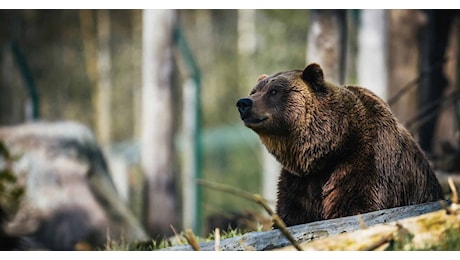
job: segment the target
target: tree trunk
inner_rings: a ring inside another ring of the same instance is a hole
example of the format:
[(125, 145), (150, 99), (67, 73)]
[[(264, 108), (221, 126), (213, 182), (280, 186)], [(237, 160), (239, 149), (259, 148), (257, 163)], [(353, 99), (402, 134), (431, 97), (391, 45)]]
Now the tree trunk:
[(2, 48), (0, 55), (0, 65), (1, 69), (0, 74), (0, 125), (11, 125), (19, 123), (25, 120), (25, 113), (23, 104), (26, 99), (26, 95), (17, 71), (17, 66), (15, 66), (12, 53), (10, 48)]
[(311, 21), (309, 24), (307, 47), (307, 64), (314, 62), (320, 64), (325, 72), (325, 78), (328, 80), (337, 84), (344, 84), (345, 72), (346, 34), (346, 10), (312, 10), (311, 15)]
[(386, 14), (386, 10), (361, 10), (361, 24), (359, 29), (358, 44), (358, 67), (357, 72), (359, 85), (367, 88), (373, 91), (378, 96), (387, 101), (387, 88), (386, 45)]
[(171, 79), (173, 70), (172, 42), (173, 30), (177, 19), (175, 10), (143, 10), (143, 78), (142, 103), (141, 163), (145, 176), (145, 221), (148, 232), (153, 236), (157, 235), (168, 236), (173, 234), (171, 225), (177, 229), (176, 210), (175, 176), (174, 139), (175, 132), (173, 118), (173, 88)]
[(97, 62), (98, 79), (97, 83), (96, 102), (96, 129), (96, 134), (98, 141), (103, 147), (109, 145), (111, 140), (111, 108), (110, 104), (111, 100), (111, 66), (110, 43), (110, 10), (97, 10), (97, 37), (98, 41)]
[(445, 55), (451, 26), (456, 10), (426, 10), (427, 22), (423, 31), (421, 54), (421, 71), (424, 75), (420, 82), (419, 101), (419, 111), (425, 110), (425, 113), (421, 114), (419, 119), (429, 114), (434, 112), (433, 116), (428, 119), (425, 123), (419, 126), (419, 140), (421, 148), (428, 153), (432, 152), (434, 134), (438, 116), (440, 104), (434, 106), (428, 110), (426, 109), (429, 104), (441, 98), (448, 83), (444, 73)]
[(196, 93), (199, 93), (197, 82), (193, 78), (189, 78), (184, 82), (183, 91), (183, 135), (184, 139), (183, 144), (183, 167), (182, 176), (183, 182), (182, 189), (183, 227), (192, 229), (196, 234), (202, 234), (200, 218), (201, 213), (199, 207), (201, 208), (196, 181), (199, 176), (199, 158), (195, 157), (200, 153), (196, 150), (199, 145), (199, 126), (200, 122), (198, 113), (197, 112), (199, 100)]
[(419, 57), (419, 43), (417, 39), (417, 35), (420, 29), (421, 23), (421, 15), (419, 11), (415, 10), (388, 10), (389, 26), (389, 53), (392, 54), (388, 56), (388, 71), (389, 75), (388, 80), (388, 102), (393, 112), (400, 122), (407, 126), (408, 121), (417, 111), (417, 100), (414, 98), (417, 94), (417, 79), (419, 75), (418, 67)]
[[(139, 140), (141, 133), (141, 112), (142, 110), (141, 93), (142, 90), (140, 85), (133, 85), (133, 105), (134, 103), (133, 112), (134, 110), (133, 117), (134, 126), (133, 129), (133, 137), (135, 140)], [(130, 14), (132, 18), (132, 34), (133, 47), (142, 46), (142, 37), (140, 37), (142, 34), (142, 10), (131, 10)], [(141, 75), (141, 66), (139, 61), (142, 56), (142, 52), (139, 48), (135, 48), (132, 50), (133, 54), (131, 60), (134, 71), (138, 72), (139, 70), (139, 75)]]

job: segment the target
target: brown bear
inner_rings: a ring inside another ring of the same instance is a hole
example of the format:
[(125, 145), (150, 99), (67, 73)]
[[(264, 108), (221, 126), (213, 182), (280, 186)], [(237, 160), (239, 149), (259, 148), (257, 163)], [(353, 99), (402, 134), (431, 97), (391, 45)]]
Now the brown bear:
[(278, 186), (276, 212), (288, 226), (322, 220), (359, 214), (389, 208), (434, 201), (443, 199), (443, 192), (428, 159), (411, 135), (397, 120), (386, 103), (369, 90), (356, 86), (348, 86), (340, 87), (325, 81), (322, 69), (318, 64), (312, 63), (303, 70), (294, 70), (277, 73), (271, 76), (262, 75), (247, 98), (238, 99), (237, 105), (241, 118), (246, 126), (256, 132), (268, 151), (275, 156), (282, 166)]

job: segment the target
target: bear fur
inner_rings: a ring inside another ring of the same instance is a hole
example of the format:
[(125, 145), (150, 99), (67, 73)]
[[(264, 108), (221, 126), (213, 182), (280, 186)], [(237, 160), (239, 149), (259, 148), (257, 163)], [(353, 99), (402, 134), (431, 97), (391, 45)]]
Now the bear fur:
[(432, 167), (424, 153), (408, 131), (399, 123), (385, 102), (367, 89), (356, 86), (348, 86), (340, 87), (325, 81), (322, 69), (318, 64), (312, 63), (303, 70), (294, 70), (282, 72), (270, 76), (262, 75), (248, 97), (238, 100), (237, 105), (241, 118), (246, 126), (256, 132), (267, 149), (281, 163), (282, 169), (279, 179), (276, 211), (287, 226), (334, 218), (360, 214), (383, 209), (434, 201), (443, 199), (443, 192)]

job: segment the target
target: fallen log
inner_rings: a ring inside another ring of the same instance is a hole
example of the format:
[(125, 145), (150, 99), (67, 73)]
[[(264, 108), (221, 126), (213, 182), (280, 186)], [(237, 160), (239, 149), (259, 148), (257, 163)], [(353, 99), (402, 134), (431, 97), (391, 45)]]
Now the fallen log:
[[(343, 233), (358, 230), (380, 224), (394, 222), (403, 219), (421, 215), (426, 213), (433, 212), (443, 209), (450, 203), (441, 201), (439, 202), (434, 202), (388, 209), (368, 213), (360, 215), (320, 221), (294, 226), (288, 227), (289, 231), (298, 243), (310, 242), (318, 239)], [(259, 251), (272, 250), (289, 246), (290, 242), (285, 238), (279, 230), (272, 230), (263, 232), (250, 232), (238, 237), (225, 239), (219, 242), (221, 251), (236, 251), (255, 250)], [(179, 245), (162, 249), (162, 251), (189, 251), (194, 249), (189, 245)], [(215, 250), (215, 241), (199, 243), (199, 246), (202, 251), (211, 251)]]
[[(347, 250), (384, 250), (388, 249), (401, 250), (425, 250), (440, 244), (448, 230), (453, 230), (458, 233), (460, 229), (460, 208), (458, 204), (453, 204), (448, 208), (414, 217), (402, 219), (394, 222), (376, 225), (372, 227), (359, 230), (349, 233), (331, 236), (307, 243), (300, 244), (301, 250), (329, 251), (338, 250), (342, 251)], [(291, 250), (296, 250), (292, 245), (278, 250), (280, 251)]]

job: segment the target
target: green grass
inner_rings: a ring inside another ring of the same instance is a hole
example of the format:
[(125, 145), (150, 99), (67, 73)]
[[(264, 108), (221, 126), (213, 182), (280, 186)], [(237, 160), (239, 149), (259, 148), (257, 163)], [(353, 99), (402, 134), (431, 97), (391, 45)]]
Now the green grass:
[(385, 251), (460, 251), (460, 229), (456, 228), (448, 228), (444, 233), (438, 242), (434, 245), (427, 245), (423, 247), (417, 247), (413, 244), (412, 240), (414, 236), (409, 233), (400, 234), (396, 239), (391, 241), (389, 246)]
[(441, 251), (460, 251), (460, 229), (456, 229), (452, 228), (451, 229), (447, 229), (443, 237), (439, 242), (437, 245), (428, 246), (428, 247), (422, 249), (420, 250)]
[[(182, 245), (187, 245), (188, 243), (186, 236), (184, 231), (169, 239), (152, 240), (130, 243), (111, 241), (107, 243), (106, 247), (100, 250), (107, 251), (153, 251), (162, 249), (173, 246)], [(231, 238), (243, 235), (240, 229), (236, 228), (236, 229), (229, 228), (228, 230), (224, 230), (219, 232), (220, 240)], [(218, 235), (214, 231), (206, 237), (194, 236), (198, 243), (214, 241)]]

